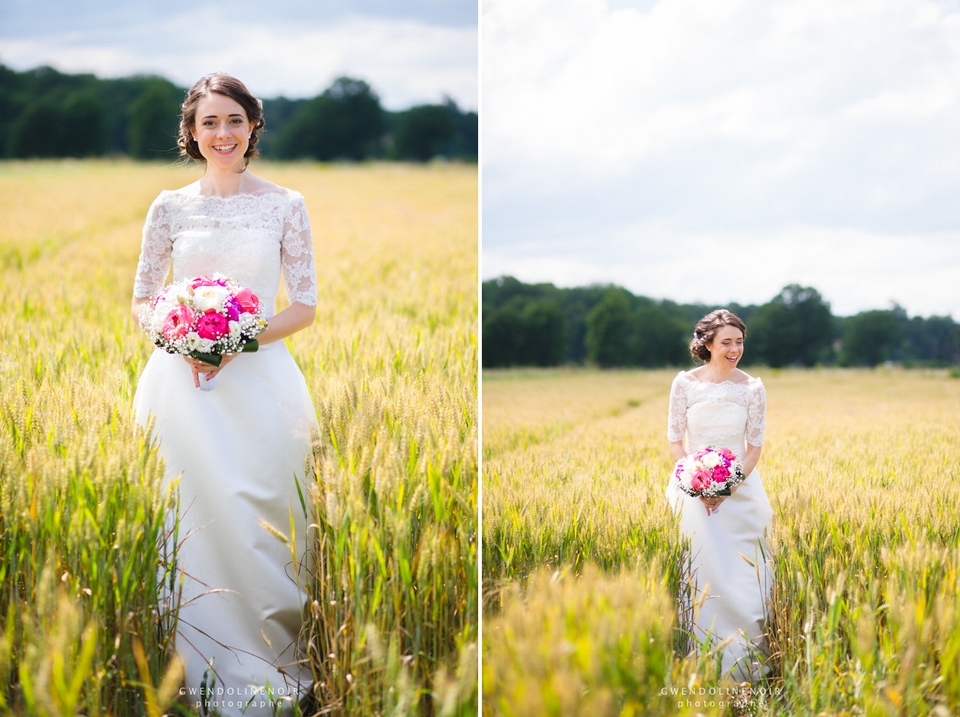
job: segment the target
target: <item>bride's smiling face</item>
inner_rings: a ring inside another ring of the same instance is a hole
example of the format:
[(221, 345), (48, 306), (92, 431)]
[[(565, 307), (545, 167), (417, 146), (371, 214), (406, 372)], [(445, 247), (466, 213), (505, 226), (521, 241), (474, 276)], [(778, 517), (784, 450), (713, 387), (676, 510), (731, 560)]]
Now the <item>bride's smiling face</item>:
[(243, 165), (243, 158), (248, 148), (252, 127), (243, 108), (239, 103), (227, 96), (215, 93), (211, 93), (198, 102), (193, 131), (201, 154), (209, 164), (226, 167), (232, 166), (236, 164)]
[(739, 328), (731, 325), (725, 325), (720, 328), (714, 337), (713, 341), (708, 345), (710, 352), (710, 363), (718, 367), (735, 368), (743, 354), (744, 342), (743, 334)]

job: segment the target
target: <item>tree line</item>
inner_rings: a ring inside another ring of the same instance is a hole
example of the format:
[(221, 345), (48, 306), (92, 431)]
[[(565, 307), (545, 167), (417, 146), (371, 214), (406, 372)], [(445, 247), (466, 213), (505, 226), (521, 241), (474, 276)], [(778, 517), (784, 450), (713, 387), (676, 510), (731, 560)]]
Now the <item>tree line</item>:
[[(65, 74), (46, 66), (20, 73), (0, 64), (0, 158), (77, 157), (127, 155), (142, 159), (175, 159), (179, 109), (187, 90), (157, 76), (138, 76), (116, 79), (101, 79), (91, 74)], [(259, 145), (263, 157), (272, 159), (359, 160), (370, 159), (423, 161), (442, 156), (476, 163), (478, 155), (478, 113), (462, 110), (449, 98), (445, 103), (420, 105), (396, 112), (383, 109), (376, 91), (362, 79), (340, 77), (318, 96), (307, 99), (272, 98), (263, 100), (267, 125)]]
[(874, 366), (889, 361), (918, 366), (943, 366), (960, 363), (960, 326), (949, 316), (909, 317), (903, 308), (865, 311), (850, 317), (833, 316), (828, 302), (813, 288), (790, 284), (763, 306), (730, 304), (724, 307), (659, 301), (610, 285), (560, 289), (552, 284), (525, 284), (512, 277), (500, 277), (482, 283), (482, 365), (486, 368), (517, 366), (548, 366), (590, 363), (603, 367), (639, 367), (688, 366), (692, 362), (687, 349), (696, 321), (713, 309), (725, 307), (741, 317), (749, 327), (743, 364), (763, 364), (772, 367), (829, 365), (852, 366)]

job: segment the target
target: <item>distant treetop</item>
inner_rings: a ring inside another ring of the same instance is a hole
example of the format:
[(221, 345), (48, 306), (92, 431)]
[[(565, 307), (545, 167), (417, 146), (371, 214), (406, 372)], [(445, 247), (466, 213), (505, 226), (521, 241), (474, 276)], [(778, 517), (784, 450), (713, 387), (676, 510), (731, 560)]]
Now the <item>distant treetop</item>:
[(692, 367), (686, 347), (697, 319), (716, 308), (728, 308), (748, 324), (743, 364), (764, 364), (772, 367), (829, 365), (874, 366), (889, 360), (909, 365), (943, 366), (960, 363), (960, 326), (950, 317), (908, 317), (903, 308), (867, 311), (851, 317), (833, 317), (829, 305), (815, 288), (791, 284), (764, 305), (683, 305), (667, 300), (654, 300), (611, 285), (563, 289), (550, 284), (526, 284), (506, 275), (482, 283), (482, 364), (484, 368), (591, 363), (603, 367)]
[[(0, 158), (77, 157), (125, 154), (136, 158), (172, 161), (178, 158), (176, 143), (179, 108), (186, 90), (159, 76), (138, 76), (116, 79), (101, 79), (89, 74), (69, 75), (45, 66), (19, 73), (0, 64)], [(259, 147), (264, 158), (361, 161), (367, 159), (426, 161), (437, 157), (470, 162), (477, 162), (478, 118), (475, 112), (463, 112), (448, 98), (444, 104), (422, 105), (394, 113), (382, 108), (376, 91), (364, 80), (341, 76), (315, 98), (291, 100), (283, 97), (263, 100), (267, 126)]]

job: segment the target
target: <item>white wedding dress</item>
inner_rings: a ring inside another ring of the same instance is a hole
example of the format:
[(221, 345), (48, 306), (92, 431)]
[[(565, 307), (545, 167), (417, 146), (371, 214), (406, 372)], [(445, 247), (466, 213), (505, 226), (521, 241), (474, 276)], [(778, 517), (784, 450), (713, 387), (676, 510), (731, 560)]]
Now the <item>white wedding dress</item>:
[[(773, 576), (766, 536), (772, 516), (772, 509), (757, 470), (753, 470), (719, 509), (708, 516), (701, 501), (682, 492), (671, 477), (666, 496), (679, 516), (681, 531), (689, 537), (692, 574), (692, 623), (685, 625), (701, 643), (709, 637), (714, 644), (730, 640), (722, 649), (722, 671), (738, 680), (755, 682), (765, 671), (762, 651), (765, 644), (765, 617)], [(674, 442), (684, 439), (688, 454), (708, 446), (727, 447), (742, 459), (748, 443), (754, 446), (762, 445), (765, 423), (765, 389), (757, 377), (741, 383), (728, 381), (717, 383), (702, 382), (689, 372), (682, 372), (674, 379), (671, 391), (668, 424), (668, 440)]]
[[(305, 481), (305, 462), (318, 421), (302, 375), (282, 340), (240, 355), (223, 368), (210, 391), (195, 389), (190, 368), (183, 358), (155, 349), (139, 381), (134, 403), (138, 423), (150, 427), (166, 465), (165, 482), (178, 479), (180, 511), (178, 567), (184, 575), (176, 646), (186, 672), (184, 693), (191, 705), (203, 701), (223, 715), (246, 714), (274, 714), (270, 696), (292, 700), (309, 685), (309, 672), (300, 661), (298, 639), (306, 596), (303, 587), (306, 522), (295, 481)], [(162, 288), (172, 262), (174, 281), (219, 272), (252, 289), (273, 316), (282, 270), (289, 300), (316, 306), (317, 292), (309, 222), (302, 196), (284, 189), (224, 198), (193, 195), (188, 190), (161, 192), (148, 213), (134, 291), (136, 297), (155, 297)], [(296, 545), (297, 565), (290, 548), (275, 533)], [(204, 682), (213, 689), (201, 697)], [(308, 486), (301, 485), (309, 502)]]

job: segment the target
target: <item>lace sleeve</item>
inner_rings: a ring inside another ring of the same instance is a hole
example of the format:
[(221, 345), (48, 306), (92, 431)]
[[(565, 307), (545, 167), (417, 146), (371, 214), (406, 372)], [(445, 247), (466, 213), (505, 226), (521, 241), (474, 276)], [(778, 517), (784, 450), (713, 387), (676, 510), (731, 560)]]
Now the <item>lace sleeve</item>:
[(318, 302), (315, 267), (313, 257), (312, 237), (309, 219), (303, 198), (298, 193), (290, 203), (284, 225), (281, 246), (281, 258), (287, 296), (290, 302), (298, 301), (308, 306), (316, 306)]
[(748, 395), (746, 435), (746, 442), (753, 446), (761, 446), (763, 442), (765, 423), (766, 400), (765, 389), (761, 381), (757, 380), (756, 385), (752, 387)]
[(172, 247), (170, 225), (162, 192), (153, 203), (148, 212), (142, 235), (141, 251), (135, 278), (134, 291), (134, 298), (152, 298), (158, 295), (164, 286), (170, 268)]
[(687, 408), (686, 382), (681, 372), (675, 378), (672, 384), (669, 404), (667, 437), (670, 442), (682, 441), (685, 437), (687, 426), (686, 414)]

